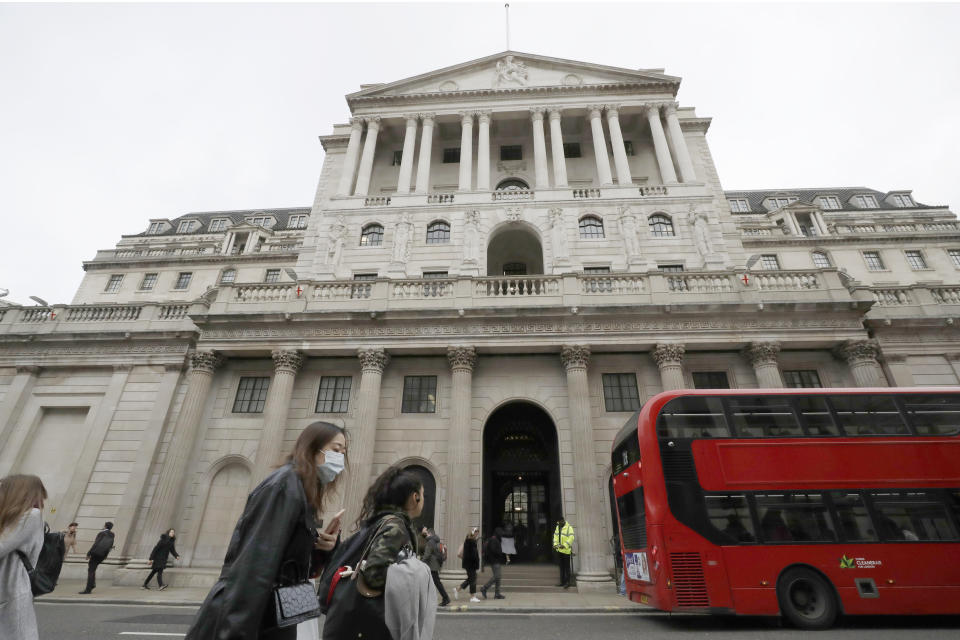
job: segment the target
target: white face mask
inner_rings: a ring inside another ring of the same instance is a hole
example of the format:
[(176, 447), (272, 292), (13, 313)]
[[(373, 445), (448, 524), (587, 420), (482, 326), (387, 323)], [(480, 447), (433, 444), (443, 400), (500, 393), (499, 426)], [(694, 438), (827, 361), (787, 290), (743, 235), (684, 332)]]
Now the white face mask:
[(316, 466), (321, 482), (326, 483), (332, 482), (345, 468), (345, 458), (344, 454), (336, 451), (327, 450), (323, 451), (325, 462)]

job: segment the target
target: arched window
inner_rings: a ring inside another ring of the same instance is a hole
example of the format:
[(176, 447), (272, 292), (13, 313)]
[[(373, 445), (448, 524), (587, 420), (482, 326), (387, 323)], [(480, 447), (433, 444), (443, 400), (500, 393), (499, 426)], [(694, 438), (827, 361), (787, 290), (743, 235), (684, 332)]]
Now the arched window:
[(450, 240), (450, 224), (443, 220), (430, 223), (427, 228), (426, 243), (429, 244), (435, 244), (448, 243)]
[(814, 266), (817, 268), (829, 268), (831, 265), (829, 258), (825, 252), (821, 251), (815, 251), (811, 253)]
[(600, 238), (605, 238), (603, 223), (598, 216), (588, 215), (581, 218), (579, 222), (579, 229), (580, 237), (585, 239)]
[(378, 246), (382, 245), (384, 232), (382, 225), (376, 223), (365, 225), (362, 230), (360, 242), (360, 246)]
[(236, 276), (236, 268), (226, 268), (221, 271), (220, 279), (220, 283), (225, 284), (229, 284), (235, 282)]
[(497, 191), (506, 190), (529, 190), (530, 188), (526, 182), (517, 178), (508, 178), (497, 184), (496, 189)]
[(648, 222), (651, 234), (654, 237), (670, 237), (675, 235), (673, 225), (671, 220), (668, 216), (661, 214), (655, 214), (649, 217)]

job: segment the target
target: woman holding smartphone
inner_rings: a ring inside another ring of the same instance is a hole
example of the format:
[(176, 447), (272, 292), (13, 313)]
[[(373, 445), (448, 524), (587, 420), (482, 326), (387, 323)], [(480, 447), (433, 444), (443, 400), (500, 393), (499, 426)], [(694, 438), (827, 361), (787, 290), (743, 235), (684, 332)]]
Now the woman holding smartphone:
[(339, 513), (321, 530), (318, 526), (318, 518), (324, 507), (324, 500), (332, 491), (345, 466), (346, 441), (343, 429), (327, 422), (315, 422), (303, 430), (285, 464), (278, 468), (251, 492), (231, 539), (219, 579), (209, 593), (187, 635), (187, 640), (291, 640), (297, 637), (297, 627), (277, 628), (273, 592), (282, 575), (292, 577), (316, 575), (337, 544), (343, 511)]

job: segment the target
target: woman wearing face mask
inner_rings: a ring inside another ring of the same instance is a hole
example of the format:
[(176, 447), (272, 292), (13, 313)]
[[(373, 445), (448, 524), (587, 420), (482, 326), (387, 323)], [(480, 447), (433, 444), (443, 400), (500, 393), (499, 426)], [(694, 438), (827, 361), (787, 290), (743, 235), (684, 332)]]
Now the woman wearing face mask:
[(273, 592), (283, 577), (289, 581), (317, 574), (337, 544), (343, 511), (339, 512), (323, 530), (318, 529), (318, 518), (345, 465), (346, 440), (343, 429), (327, 422), (315, 422), (303, 430), (286, 462), (252, 491), (231, 538), (219, 579), (208, 595), (186, 636), (187, 640), (285, 640), (297, 638), (297, 627), (277, 628)]

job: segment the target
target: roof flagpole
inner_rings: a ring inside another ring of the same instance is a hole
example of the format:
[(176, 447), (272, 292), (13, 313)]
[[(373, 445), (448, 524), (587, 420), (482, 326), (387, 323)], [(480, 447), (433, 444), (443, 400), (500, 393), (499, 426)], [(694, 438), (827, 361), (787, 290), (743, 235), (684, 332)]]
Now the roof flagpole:
[(505, 9), (506, 31), (506, 48), (509, 52), (510, 48), (510, 38), (509, 15), (509, 3), (505, 3)]

